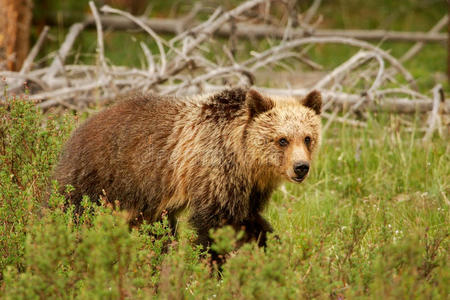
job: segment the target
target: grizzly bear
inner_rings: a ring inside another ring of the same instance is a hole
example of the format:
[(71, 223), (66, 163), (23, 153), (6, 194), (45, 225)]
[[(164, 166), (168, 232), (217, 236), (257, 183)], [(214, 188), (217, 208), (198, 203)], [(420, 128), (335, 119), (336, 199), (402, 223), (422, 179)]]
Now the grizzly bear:
[(266, 245), (266, 234), (272, 231), (272, 227), (261, 214), (273, 191), (283, 179), (300, 184), (307, 176), (313, 154), (318, 149), (321, 133), (321, 122), (320, 117), (322, 100), (319, 91), (312, 91), (305, 98), (277, 97), (262, 94), (253, 89), (233, 88), (209, 95), (185, 98), (153, 95), (139, 96), (121, 101), (91, 117), (75, 131), (65, 146), (54, 174), (63, 192), (66, 185), (72, 185), (75, 189), (67, 196), (70, 203), (80, 212), (82, 195), (88, 195), (93, 200), (104, 194), (109, 202), (118, 204), (126, 212), (130, 226), (136, 226), (144, 221), (151, 222), (160, 220), (163, 213), (167, 214), (171, 228), (175, 234), (177, 215), (187, 207), (190, 212), (189, 222), (198, 234), (198, 242), (207, 248), (211, 242), (209, 230), (229, 224), (237, 230), (244, 230), (244, 242), (254, 240), (261, 246)]

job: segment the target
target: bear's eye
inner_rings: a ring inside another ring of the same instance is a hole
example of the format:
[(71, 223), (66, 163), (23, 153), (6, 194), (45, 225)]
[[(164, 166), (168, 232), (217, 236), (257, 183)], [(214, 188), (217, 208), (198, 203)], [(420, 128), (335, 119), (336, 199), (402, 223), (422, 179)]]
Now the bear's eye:
[(278, 140), (279, 145), (283, 147), (287, 146), (289, 143), (287, 139), (286, 138), (282, 138)]
[(309, 146), (311, 142), (311, 138), (308, 136), (307, 135), (304, 139), (306, 145)]

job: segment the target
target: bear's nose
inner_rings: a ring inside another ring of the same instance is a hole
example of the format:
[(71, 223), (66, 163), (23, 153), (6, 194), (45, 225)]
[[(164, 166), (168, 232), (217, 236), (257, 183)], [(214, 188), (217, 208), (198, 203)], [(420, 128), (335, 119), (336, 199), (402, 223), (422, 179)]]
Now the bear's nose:
[(309, 163), (307, 162), (301, 161), (303, 162), (299, 162), (295, 164), (294, 165), (294, 171), (296, 175), (300, 178), (302, 178), (308, 173), (309, 169)]

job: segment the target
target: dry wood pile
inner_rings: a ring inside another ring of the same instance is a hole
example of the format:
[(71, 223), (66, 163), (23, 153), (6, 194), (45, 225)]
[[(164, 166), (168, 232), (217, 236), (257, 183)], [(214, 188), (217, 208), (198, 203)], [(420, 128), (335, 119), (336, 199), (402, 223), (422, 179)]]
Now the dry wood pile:
[[(414, 57), (422, 48), (425, 42), (444, 42), (447, 38), (438, 32), (449, 22), (445, 15), (428, 33), (416, 33), (315, 30), (321, 16), (316, 16), (320, 4), (318, 0), (302, 15), (287, 8), (287, 25), (283, 28), (260, 23), (270, 18), (271, 0), (249, 0), (229, 11), (224, 11), (219, 7), (212, 13), (207, 21), (198, 24), (193, 21), (200, 7), (196, 6), (185, 18), (174, 20), (154, 20), (134, 16), (127, 12), (104, 6), (99, 11), (91, 0), (90, 5), (93, 17), (81, 23), (73, 24), (49, 66), (44, 68), (33, 68), (33, 63), (48, 35), (48, 28), (44, 29), (19, 72), (0, 71), (0, 75), (3, 79), (0, 85), (8, 86), (8, 92), (19, 94), (23, 91), (24, 82), (33, 86), (31, 94), (26, 96), (31, 100), (36, 100), (38, 106), (44, 109), (57, 106), (78, 110), (87, 109), (89, 103), (109, 100), (135, 92), (156, 92), (162, 94), (192, 94), (216, 91), (231, 86), (241, 85), (252, 86), (265, 93), (299, 96), (305, 95), (310, 89), (281, 86), (277, 88), (264, 87), (264, 82), (255, 82), (255, 75), (262, 70), (272, 70), (277, 65), (290, 69), (293, 59), (312, 68), (322, 68), (315, 62), (310, 60), (305, 54), (309, 47), (319, 44), (341, 44), (361, 50), (316, 82), (312, 88), (321, 90), (325, 98), (324, 115), (328, 120), (325, 129), (334, 121), (365, 127), (365, 114), (369, 111), (387, 111), (397, 113), (428, 113), (427, 122), (424, 126), (425, 139), (429, 139), (435, 130), (445, 134), (450, 105), (445, 99), (442, 88), (439, 84), (427, 95), (418, 92), (413, 77), (401, 64)], [(140, 44), (146, 59), (146, 68), (130, 68), (113, 65), (106, 60), (103, 39), (104, 24), (114, 28), (128, 28), (137, 27), (146, 32), (157, 45), (158, 52), (153, 54), (145, 43)], [(94, 24), (97, 30), (97, 65), (65, 64), (73, 48), (76, 39), (85, 28)], [(238, 61), (234, 55), (238, 37), (261, 38), (265, 32), (267, 37), (278, 38), (277, 43), (261, 52), (252, 52), (250, 58)], [(407, 39), (417, 42), (404, 56), (398, 59), (380, 48), (363, 40), (376, 38)], [(224, 43), (220, 53), (215, 53), (214, 57), (223, 59), (208, 59), (209, 46), (218, 35), (229, 37), (229, 43)], [(161, 32), (177, 33), (172, 39), (166, 39), (161, 36)]]

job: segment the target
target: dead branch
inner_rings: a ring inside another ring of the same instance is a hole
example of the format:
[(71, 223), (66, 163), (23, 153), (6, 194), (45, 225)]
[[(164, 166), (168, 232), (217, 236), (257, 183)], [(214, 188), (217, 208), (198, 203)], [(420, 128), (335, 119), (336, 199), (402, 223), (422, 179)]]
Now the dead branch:
[(35, 45), (34, 45), (32, 49), (25, 60), (20, 71), (20, 74), (24, 74), (30, 70), (33, 62), (36, 57), (38, 54), (47, 36), (49, 31), (49, 27), (45, 26), (41, 32)]
[(40, 85), (41, 88), (45, 88), (48, 86), (44, 82), (37, 78), (33, 76), (29, 77), (24, 75), (31, 69), (34, 59), (38, 55), (39, 51), (47, 36), (49, 31), (49, 27), (45, 26), (39, 36), (37, 41), (23, 63), (17, 78), (20, 78), (17, 80), (9, 80), (11, 85), (9, 89), (11, 91), (15, 91), (23, 87), (24, 79), (28, 79)]
[[(340, 123), (347, 124), (356, 127), (360, 127), (364, 128), (367, 127), (367, 124), (363, 122), (356, 120), (349, 119), (344, 117), (337, 117), (335, 114), (334, 117), (332, 113), (331, 115), (328, 113), (324, 112), (323, 111), (322, 116), (326, 118), (330, 121), (333, 122), (333, 121), (337, 121)], [(339, 110), (337, 109), (336, 109), (337, 111)]]
[(313, 4), (309, 7), (305, 14), (303, 18), (303, 22), (309, 24), (316, 13), (321, 3), (321, 0), (314, 0)]
[[(403, 63), (409, 60), (419, 53), (422, 49), (424, 45), (424, 41), (419, 41), (406, 52), (399, 60), (399, 62)], [(446, 15), (427, 33), (430, 34), (434, 34), (439, 32), (448, 22), (448, 15)], [(393, 78), (393, 77), (397, 72), (397, 70), (396, 70), (391, 69), (386, 72), (386, 79), (389, 78)]]
[(84, 29), (85, 25), (84, 23), (76, 23), (71, 26), (67, 35), (63, 43), (60, 48), (56, 54), (54, 59), (47, 72), (43, 79), (47, 82), (49, 86), (53, 86), (51, 82), (54, 77), (58, 71), (62, 71), (64, 62), (69, 52), (72, 47), (75, 40), (83, 29)]
[(102, 69), (103, 72), (107, 71), (107, 66), (105, 58), (104, 51), (103, 34), (102, 25), (99, 14), (95, 5), (93, 1), (89, 1), (89, 5), (94, 17), (96, 27), (97, 31), (97, 51), (99, 55), (99, 58)]
[[(365, 102), (363, 106), (356, 107), (355, 111), (389, 112), (410, 114), (419, 113), (426, 113), (433, 109), (433, 100), (421, 97), (420, 99), (400, 98), (381, 98), (375, 101)], [(91, 91), (107, 85), (107, 81), (84, 84), (84, 85), (77, 84), (77, 87), (65, 87), (49, 92), (40, 93), (29, 96), (30, 100), (44, 100), (38, 105), (43, 108), (47, 108), (59, 104), (59, 101), (72, 98), (77, 92), (86, 91)], [(348, 107), (353, 107), (361, 101), (366, 99), (365, 96), (325, 90), (321, 90), (323, 96), (328, 102), (332, 101), (333, 105), (329, 107), (333, 110), (337, 108), (341, 111), (345, 111)], [(311, 90), (309, 89), (280, 89), (260, 87), (254, 87), (262, 92), (273, 95), (303, 97)], [(193, 89), (195, 83), (199, 83), (200, 79), (190, 83), (193, 85), (183, 83), (183, 95), (195, 94), (201, 92), (216, 92), (227, 87), (207, 84), (203, 84), (201, 90)], [(181, 90), (180, 86), (166, 86), (160, 88), (160, 92), (166, 94), (174, 93)], [(117, 80), (114, 83), (118, 86), (132, 86), (132, 84), (141, 80), (136, 80), (132, 78), (127, 79)], [(441, 104), (442, 114), (450, 114), (450, 102), (445, 102)], [(219, 70), (220, 77), (227, 73), (232, 74), (230, 70)], [(206, 74), (204, 77), (213, 75)], [(56, 98), (59, 100), (51, 100)], [(328, 106), (326, 101), (325, 106)]]
[[(230, 11), (225, 13), (214, 21), (210, 23), (208, 27), (203, 28), (195, 39), (185, 45), (183, 49), (183, 54), (188, 55), (192, 51), (200, 44), (204, 42), (207, 38), (211, 37), (214, 33), (231, 19), (239, 15), (257, 5), (264, 2), (266, 0), (254, 0), (250, 1), (247, 1)], [(166, 81), (169, 77), (177, 74), (186, 68), (190, 64), (191, 60), (178, 56), (170, 66), (165, 74), (162, 74), (148, 84), (146, 88), (152, 87), (153, 85), (162, 83)]]
[[(219, 15), (223, 12), (221, 7), (218, 7), (214, 12), (208, 19), (207, 21), (198, 25), (191, 29), (189, 29), (179, 34), (169, 41), (169, 45), (174, 45), (176, 42), (186, 38), (188, 36), (195, 36), (205, 28), (210, 26), (211, 23), (217, 19)], [(174, 20), (178, 22), (180, 21), (176, 20)]]
[(41, 94), (30, 95), (29, 99), (32, 100), (52, 99), (54, 100), (49, 100), (39, 103), (38, 106), (42, 108), (47, 108), (55, 105), (59, 103), (59, 102), (65, 98), (60, 96), (66, 96), (64, 97), (72, 96), (79, 92), (85, 91), (89, 91), (100, 88), (108, 84), (105, 80), (102, 82), (96, 82), (76, 87), (66, 87), (56, 90), (49, 92), (39, 93)]
[(293, 40), (271, 48), (261, 53), (255, 55), (254, 58), (248, 60), (243, 63), (244, 66), (250, 65), (256, 63), (260, 60), (266, 57), (307, 44), (318, 44), (331, 43), (344, 44), (353, 46), (373, 51), (380, 55), (384, 59), (386, 60), (403, 75), (408, 82), (414, 86), (415, 86), (415, 81), (413, 77), (402, 65), (398, 60), (389, 54), (385, 51), (369, 43), (355, 39), (335, 37), (308, 37), (310, 38), (305, 38)]
[(403, 88), (387, 88), (389, 89), (384, 89), (375, 91), (375, 96), (378, 97), (383, 97), (388, 94), (392, 94), (407, 95), (413, 98), (420, 99), (426, 99), (428, 98), (424, 95), (415, 91), (409, 89)]
[(343, 73), (348, 72), (352, 69), (378, 55), (374, 52), (358, 52), (352, 57), (344, 63), (335, 69), (323, 78), (317, 83), (315, 84), (314, 89), (322, 89), (333, 80), (336, 80), (338, 76), (342, 75)]
[(140, 44), (147, 61), (148, 71), (149, 74), (154, 74), (156, 69), (155, 66), (155, 64), (153, 56), (150, 50), (145, 43), (141, 41)]
[[(418, 53), (420, 52), (424, 45), (424, 41), (419, 41), (404, 54), (399, 60), (401, 63), (408, 61)], [(428, 30), (428, 34), (433, 34), (437, 33), (443, 29), (448, 22), (448, 15), (445, 15), (429, 32)]]
[(336, 118), (338, 113), (339, 113), (339, 109), (337, 106), (332, 112), (327, 119), (328, 119), (327, 123), (322, 127), (322, 134), (325, 135), (325, 133), (331, 125)]
[[(445, 98), (443, 97), (443, 93), (442, 86), (439, 84), (433, 88), (433, 107), (428, 120), (427, 122), (428, 124), (428, 128), (423, 138), (423, 142), (428, 142), (431, 138), (435, 130), (439, 125), (441, 121), (440, 119), (439, 112), (440, 108), (445, 102)], [(442, 107), (441, 110), (443, 109)]]
[(158, 35), (148, 26), (138, 18), (135, 17), (129, 13), (116, 9), (110, 7), (106, 5), (100, 9), (104, 12), (109, 13), (113, 13), (121, 15), (129, 19), (134, 22), (143, 29), (153, 38), (156, 43), (157, 44), (160, 55), (161, 65), (159, 71), (160, 75), (164, 74), (166, 69), (167, 62), (166, 55), (163, 45), (163, 42), (162, 38)]
[[(314, 30), (302, 28), (291, 29), (289, 34), (291, 38), (298, 38), (311, 36), (318, 37), (341, 37), (358, 39), (372, 41), (385, 40), (403, 42), (445, 43), (447, 39), (446, 34), (435, 32), (430, 33), (422, 32), (409, 32), (376, 30), (347, 30), (325, 29), (316, 29)], [(285, 32), (285, 28), (281, 28), (273, 25), (261, 24), (237, 23), (235, 37), (244, 38), (265, 38), (270, 37), (279, 39), (283, 39)], [(182, 28), (182, 20), (175, 19), (139, 18), (145, 25), (151, 28), (156, 32), (163, 34), (178, 34), (178, 28)], [(140, 29), (133, 22), (116, 16), (102, 16), (102, 22), (106, 27), (116, 30), (131, 30)], [(224, 37), (230, 37), (232, 30), (230, 24), (225, 24), (216, 30), (216, 35)], [(93, 25), (95, 23), (93, 19), (88, 19), (88, 24)]]
[(412, 32), (399, 32), (395, 31), (375, 30), (317, 30), (310, 35), (320, 37), (334, 36), (353, 38), (357, 39), (366, 40), (386, 40), (402, 42), (437, 42), (444, 43), (447, 39), (445, 34), (434, 33)]

